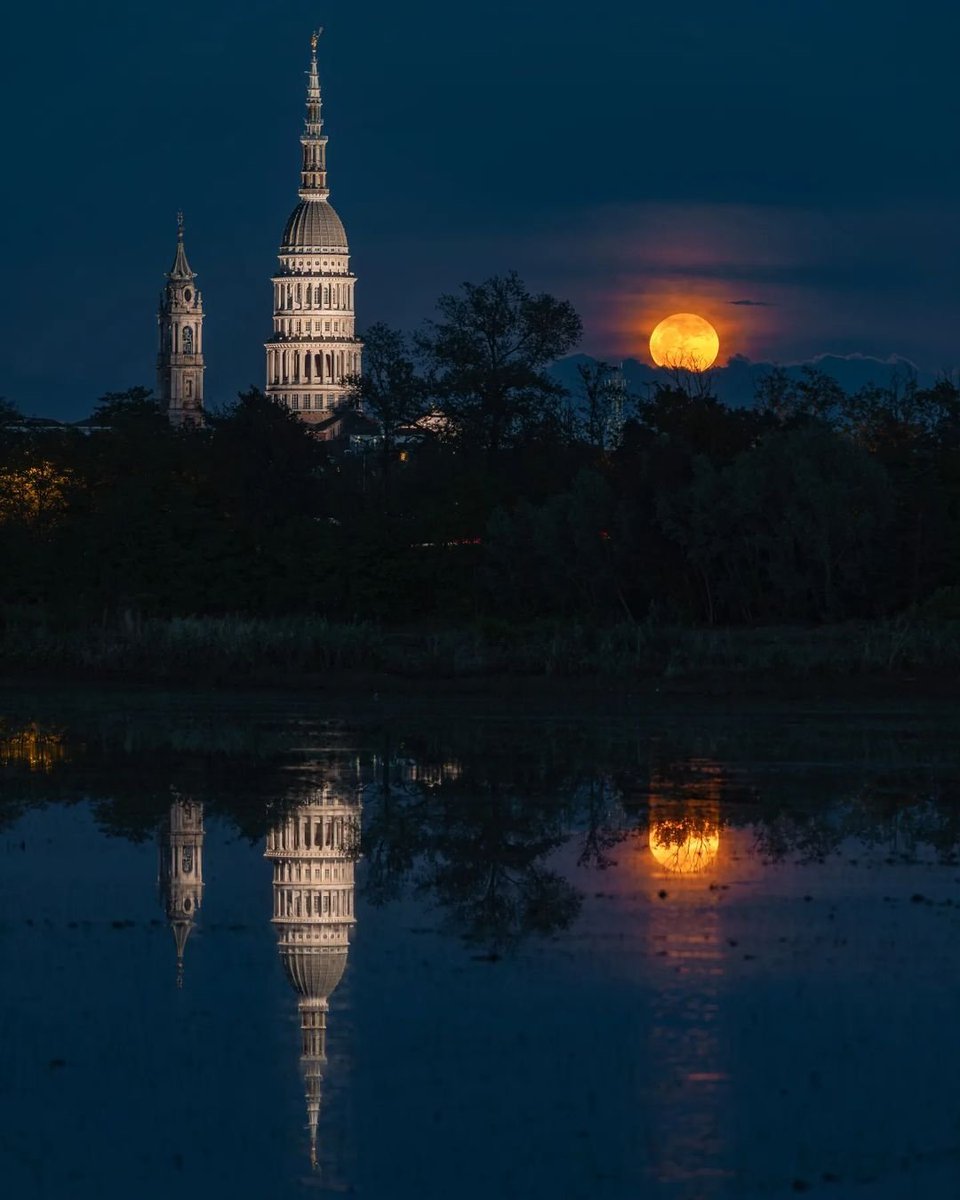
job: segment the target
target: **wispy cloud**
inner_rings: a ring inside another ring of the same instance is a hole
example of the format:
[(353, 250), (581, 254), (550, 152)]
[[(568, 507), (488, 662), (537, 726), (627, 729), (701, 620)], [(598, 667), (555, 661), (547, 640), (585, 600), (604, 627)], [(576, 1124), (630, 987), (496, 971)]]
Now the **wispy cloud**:
[[(649, 330), (670, 312), (696, 311), (716, 325), (721, 341), (721, 357), (738, 354), (775, 361), (805, 361), (819, 354), (902, 355), (935, 372), (960, 365), (956, 273), (960, 266), (960, 228), (948, 208), (918, 201), (878, 206), (847, 206), (830, 209), (764, 205), (655, 202), (601, 208), (567, 217), (563, 228), (546, 228), (530, 239), (530, 249), (540, 245), (540, 265), (552, 289), (573, 299), (583, 313), (587, 332), (583, 348), (608, 356), (644, 353)], [(574, 240), (569, 236), (570, 227), (583, 232)]]

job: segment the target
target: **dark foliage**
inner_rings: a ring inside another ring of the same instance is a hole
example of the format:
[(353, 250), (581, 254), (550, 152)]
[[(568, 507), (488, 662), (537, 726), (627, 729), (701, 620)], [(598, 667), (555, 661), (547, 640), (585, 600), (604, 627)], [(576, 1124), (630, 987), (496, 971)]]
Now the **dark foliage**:
[(0, 605), (9, 618), (37, 614), (54, 628), (131, 618), (239, 614), (389, 623), (546, 620), (723, 623), (821, 622), (945, 611), (941, 598), (960, 588), (960, 389), (948, 378), (927, 389), (906, 378), (848, 395), (829, 377), (810, 369), (797, 382), (776, 371), (763, 382), (753, 405), (727, 406), (710, 393), (709, 376), (673, 380), (639, 399), (612, 388), (613, 372), (603, 363), (581, 370), (579, 397), (567, 397), (546, 368), (576, 343), (581, 322), (568, 303), (532, 293), (512, 274), (440, 298), (437, 316), (412, 340), (380, 324), (366, 332), (365, 375), (351, 382), (352, 396), (380, 426), (380, 437), (364, 452), (333, 451), (294, 415), (253, 388), (199, 429), (173, 429), (145, 388), (103, 396), (85, 430), (23, 420), (7, 402), (0, 403)]

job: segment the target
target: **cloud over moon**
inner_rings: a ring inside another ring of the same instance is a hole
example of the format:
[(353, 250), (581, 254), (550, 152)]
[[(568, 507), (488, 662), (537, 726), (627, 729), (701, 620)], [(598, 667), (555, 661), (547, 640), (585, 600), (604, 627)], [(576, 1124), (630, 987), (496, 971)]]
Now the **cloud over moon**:
[[(893, 206), (822, 209), (756, 205), (655, 203), (607, 207), (566, 219), (566, 229), (547, 229), (539, 237), (539, 273), (549, 272), (551, 287), (574, 300), (585, 316), (585, 350), (609, 356), (642, 355), (650, 328), (672, 311), (694, 311), (710, 320), (720, 332), (722, 360), (733, 353), (779, 361), (805, 360), (821, 354), (903, 355), (930, 371), (955, 369), (960, 363), (960, 340), (954, 336), (960, 317), (955, 281), (960, 267), (960, 228), (948, 208), (913, 202)], [(571, 240), (571, 226), (583, 235)]]
[[(905, 200), (901, 205), (806, 208), (775, 205), (659, 202), (559, 209), (509, 233), (492, 218), (487, 228), (435, 234), (412, 245), (369, 244), (360, 267), (382, 299), (374, 318), (405, 326), (428, 314), (438, 293), (515, 268), (534, 290), (546, 290), (573, 302), (585, 320), (584, 352), (607, 358), (645, 357), (649, 333), (665, 315), (691, 310), (711, 321), (721, 337), (721, 362), (733, 355), (778, 362), (808, 361), (819, 355), (903, 356), (930, 373), (960, 367), (960, 303), (955, 282), (960, 272), (960, 225), (950, 207)], [(421, 267), (412, 278), (400, 267), (413, 253)]]

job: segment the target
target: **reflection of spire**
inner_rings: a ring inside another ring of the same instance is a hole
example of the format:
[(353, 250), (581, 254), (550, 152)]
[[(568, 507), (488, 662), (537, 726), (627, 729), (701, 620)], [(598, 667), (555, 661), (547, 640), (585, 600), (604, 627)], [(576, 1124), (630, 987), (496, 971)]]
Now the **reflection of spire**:
[(177, 955), (177, 986), (182, 988), (184, 949), (202, 902), (203, 885), (202, 854), (204, 836), (202, 803), (178, 797), (171, 805), (168, 817), (160, 836), (160, 889), (166, 915), (174, 933)]
[(265, 856), (274, 863), (274, 908), (272, 920), (277, 932), (281, 960), (288, 979), (298, 995), (301, 1030), (301, 1071), (304, 1083), (312, 1166), (318, 1167), (317, 1144), (323, 1070), (326, 1063), (326, 1022), (328, 999), (340, 981), (346, 966), (350, 931), (354, 923), (354, 865), (358, 850), (360, 805), (354, 790), (325, 785), (307, 802), (291, 810), (268, 834)]

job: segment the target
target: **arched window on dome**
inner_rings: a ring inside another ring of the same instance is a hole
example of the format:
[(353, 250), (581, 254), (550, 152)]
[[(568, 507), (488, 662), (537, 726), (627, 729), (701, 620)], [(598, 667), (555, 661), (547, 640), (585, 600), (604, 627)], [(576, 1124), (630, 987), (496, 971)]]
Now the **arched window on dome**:
[(326, 308), (330, 306), (330, 289), (329, 285), (324, 285), (323, 292), (323, 306)]

